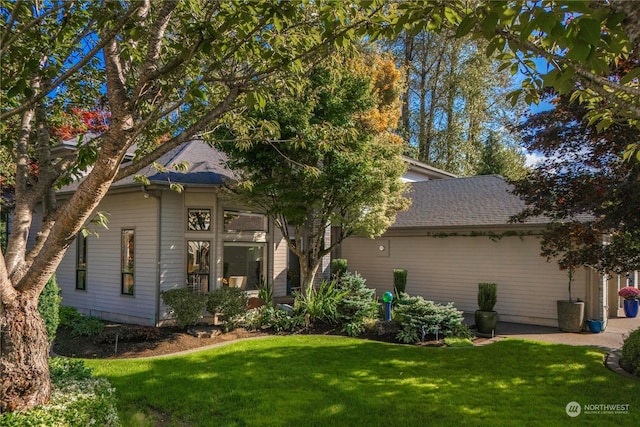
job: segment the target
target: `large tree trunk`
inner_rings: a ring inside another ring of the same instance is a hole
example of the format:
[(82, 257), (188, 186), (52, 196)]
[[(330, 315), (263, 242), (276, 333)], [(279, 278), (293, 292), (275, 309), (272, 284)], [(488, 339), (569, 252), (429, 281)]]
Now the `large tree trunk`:
[(49, 401), (51, 393), (48, 358), (49, 347), (44, 323), (38, 311), (38, 297), (25, 293), (20, 293), (10, 304), (3, 301), (0, 310), (0, 377), (1, 381), (0, 396), (0, 413), (30, 409), (37, 405), (45, 404)]

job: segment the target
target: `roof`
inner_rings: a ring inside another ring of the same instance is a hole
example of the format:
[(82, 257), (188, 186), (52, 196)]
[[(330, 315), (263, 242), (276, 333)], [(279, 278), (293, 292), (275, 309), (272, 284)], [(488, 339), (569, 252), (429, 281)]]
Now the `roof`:
[(434, 167), (429, 165), (407, 156), (403, 155), (402, 157), (407, 165), (407, 171), (425, 177), (429, 179), (456, 178), (456, 175)]
[[(201, 140), (189, 140), (161, 157), (155, 162), (168, 169), (165, 173), (158, 171), (151, 165), (140, 170), (137, 174), (146, 176), (152, 184), (168, 184), (173, 183), (187, 185), (221, 185), (236, 176), (226, 165), (227, 158), (225, 154)], [(111, 187), (117, 187), (135, 183), (133, 176), (130, 176), (114, 183)], [(174, 170), (172, 166), (185, 162), (188, 169), (182, 171)]]
[[(219, 186), (237, 177), (226, 165), (227, 158), (225, 154), (201, 140), (190, 140), (175, 148), (159, 158), (156, 163), (162, 166), (167, 171), (159, 171), (151, 165), (143, 168), (135, 174), (124, 178), (112, 184), (110, 188), (117, 188), (141, 185), (134, 179), (134, 175), (145, 175), (151, 184), (163, 185), (174, 184), (179, 184), (187, 186)], [(75, 191), (80, 182), (78, 181), (64, 187), (59, 191), (62, 193)], [(185, 162), (187, 170), (175, 170), (173, 166)]]
[[(409, 196), (412, 200), (412, 205), (407, 211), (399, 212), (396, 220), (390, 229), (421, 227), (455, 227), (508, 225), (511, 217), (521, 212), (525, 206), (524, 201), (509, 191), (514, 188), (501, 177), (496, 175), (488, 175), (463, 178), (455, 178), (431, 180), (411, 183)], [(551, 221), (547, 218), (537, 217), (526, 220), (525, 224), (545, 224)]]

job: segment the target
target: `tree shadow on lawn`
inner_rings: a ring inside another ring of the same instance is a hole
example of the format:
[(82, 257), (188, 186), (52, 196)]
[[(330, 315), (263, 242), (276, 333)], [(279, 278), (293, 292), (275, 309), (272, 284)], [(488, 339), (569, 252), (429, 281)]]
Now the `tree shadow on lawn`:
[[(86, 362), (96, 368), (96, 374), (107, 377), (116, 388), (124, 424), (136, 417), (152, 417), (152, 411), (159, 411), (170, 417), (169, 425), (288, 425), (295, 426), (318, 425), (474, 425), (483, 424), (514, 425), (570, 422), (564, 408), (569, 402), (590, 403), (629, 403), (640, 391), (639, 382), (616, 376), (602, 365), (603, 353), (595, 349), (515, 340), (506, 340), (484, 347), (448, 349), (405, 346), (335, 337), (307, 337), (297, 336), (245, 341), (180, 357), (140, 360), (98, 360)], [(622, 415), (602, 415), (581, 418), (581, 423), (603, 425), (610, 421), (620, 423)], [(626, 425), (640, 424), (640, 409), (632, 407), (624, 419)]]

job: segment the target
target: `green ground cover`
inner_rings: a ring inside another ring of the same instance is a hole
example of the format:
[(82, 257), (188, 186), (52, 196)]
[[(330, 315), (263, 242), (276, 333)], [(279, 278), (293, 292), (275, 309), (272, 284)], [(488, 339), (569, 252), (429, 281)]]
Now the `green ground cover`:
[[(317, 336), (288, 336), (244, 341), (183, 356), (153, 359), (87, 360), (86, 364), (94, 369), (95, 375), (106, 377), (117, 390), (118, 408), (124, 426), (153, 426), (164, 418), (163, 426), (374, 426), (469, 425), (640, 425), (640, 382), (617, 375), (603, 366), (604, 352), (598, 349), (509, 339), (482, 347), (442, 348), (397, 345), (349, 338)], [(573, 400), (586, 409), (590, 405), (620, 404), (629, 406), (625, 414), (589, 413), (585, 410), (575, 418), (569, 417), (564, 409)]]

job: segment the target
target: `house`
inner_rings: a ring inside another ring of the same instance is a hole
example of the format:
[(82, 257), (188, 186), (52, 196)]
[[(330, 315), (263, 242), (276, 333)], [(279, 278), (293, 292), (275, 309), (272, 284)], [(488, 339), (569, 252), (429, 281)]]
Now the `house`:
[[(80, 312), (107, 320), (147, 325), (161, 325), (172, 319), (159, 294), (165, 290), (187, 286), (206, 293), (222, 285), (223, 281), (254, 292), (262, 281), (272, 281), (276, 296), (286, 293), (287, 246), (281, 235), (264, 214), (240, 203), (223, 190), (225, 183), (234, 178), (233, 172), (226, 167), (224, 154), (201, 141), (189, 141), (160, 158), (161, 171), (149, 166), (138, 173), (147, 177), (148, 182), (144, 185), (130, 177), (114, 183), (96, 210), (103, 213), (109, 221), (106, 229), (88, 224), (97, 234), (78, 235), (56, 271), (64, 305), (76, 307)], [(58, 194), (62, 198), (74, 191), (76, 184), (63, 188)], [(172, 170), (172, 165), (184, 163), (188, 168), (183, 171)], [(180, 184), (182, 192), (170, 188)]]
[[(408, 269), (407, 292), (441, 303), (454, 302), (457, 308), (470, 313), (476, 311), (478, 282), (495, 282), (498, 286), (498, 298), (496, 308), (503, 321), (557, 326), (556, 300), (568, 300), (568, 274), (559, 269), (557, 263), (540, 256), (540, 233), (548, 224), (548, 218), (530, 218), (524, 223), (511, 223), (509, 218), (523, 210), (524, 202), (509, 192), (510, 186), (498, 175), (464, 178), (450, 178), (410, 183), (412, 204), (408, 211), (399, 213), (395, 222), (380, 238), (370, 239), (354, 237), (343, 241), (339, 255), (348, 260), (349, 269), (360, 273), (377, 292), (393, 291), (393, 269)], [(585, 318), (605, 319), (609, 316), (617, 316), (620, 302), (616, 291), (624, 284), (624, 278), (602, 276), (589, 268), (582, 268), (575, 272), (571, 290), (572, 297), (586, 301)]]

